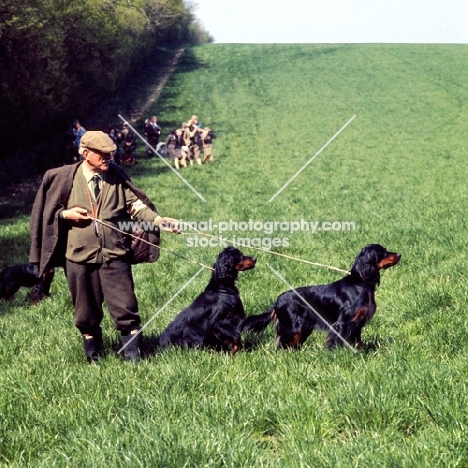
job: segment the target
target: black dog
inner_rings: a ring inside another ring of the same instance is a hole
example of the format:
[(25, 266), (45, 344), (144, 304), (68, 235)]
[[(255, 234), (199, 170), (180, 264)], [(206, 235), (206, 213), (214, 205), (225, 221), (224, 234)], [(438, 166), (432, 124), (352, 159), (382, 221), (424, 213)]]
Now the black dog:
[(227, 247), (220, 253), (214, 266), (214, 271), (210, 281), (204, 292), (200, 294), (192, 304), (177, 315), (173, 322), (166, 328), (159, 338), (159, 346), (164, 348), (172, 344), (177, 346), (209, 348), (219, 350), (236, 352), (241, 347), (241, 338), (237, 328), (241, 320), (245, 318), (245, 314), (238, 290), (235, 284), (239, 271), (248, 270), (254, 268), (256, 262), (255, 258), (244, 256), (241, 251), (233, 247)]
[(316, 325), (329, 331), (326, 342), (328, 346), (332, 347), (344, 345), (344, 341), (352, 345), (361, 346), (361, 330), (372, 318), (376, 310), (376, 305), (374, 295), (376, 287), (380, 282), (380, 270), (396, 265), (401, 258), (401, 254), (389, 252), (379, 244), (371, 244), (363, 248), (357, 257), (351, 269), (350, 275), (330, 284), (297, 288), (286, 292), (280, 295), (271, 309), (263, 314), (248, 317), (239, 325), (239, 331), (253, 331), (258, 333), (264, 330), (270, 322), (276, 321), (276, 332), (278, 348), (296, 348), (306, 341)]
[(34, 303), (38, 303), (43, 297), (49, 295), (50, 288), (54, 275), (54, 268), (47, 269), (43, 275), (38, 275), (38, 268), (36, 264), (28, 263), (5, 268), (0, 273), (0, 298), (4, 298), (7, 299), (11, 297), (22, 287), (34, 287), (32, 294)]

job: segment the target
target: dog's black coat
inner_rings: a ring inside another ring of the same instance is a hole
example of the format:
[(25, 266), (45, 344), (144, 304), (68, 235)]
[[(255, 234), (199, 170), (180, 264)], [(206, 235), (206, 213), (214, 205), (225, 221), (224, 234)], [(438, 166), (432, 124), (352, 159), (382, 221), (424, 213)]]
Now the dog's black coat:
[(38, 269), (36, 264), (29, 263), (25, 264), (16, 265), (3, 269), (0, 273), (0, 298), (10, 298), (22, 287), (34, 288), (32, 293), (33, 297), (33, 302), (37, 303), (45, 296), (49, 296), (50, 287), (54, 274), (54, 269), (49, 269), (42, 275), (38, 275)]
[(256, 262), (255, 258), (244, 256), (241, 251), (233, 247), (227, 247), (218, 256), (210, 282), (206, 288), (189, 307), (180, 312), (159, 337), (159, 346), (163, 348), (172, 345), (187, 347), (197, 347), (236, 352), (241, 347), (241, 338), (237, 328), (241, 320), (245, 318), (245, 313), (238, 290), (235, 284), (238, 272), (254, 268)]
[[(363, 248), (356, 258), (349, 275), (331, 284), (303, 287), (288, 291), (280, 295), (271, 309), (263, 314), (248, 317), (239, 324), (239, 331), (252, 331), (258, 333), (264, 330), (270, 322), (276, 321), (276, 332), (278, 348), (296, 348), (306, 341), (312, 332), (315, 326), (329, 330), (326, 342), (331, 347), (343, 345), (343, 340), (352, 345), (361, 345), (361, 330), (374, 316), (376, 309), (374, 293), (377, 286), (380, 282), (380, 270), (391, 267), (399, 262), (401, 255), (397, 253), (389, 252), (379, 244), (370, 244)], [(332, 331), (324, 322), (325, 320), (333, 329)]]

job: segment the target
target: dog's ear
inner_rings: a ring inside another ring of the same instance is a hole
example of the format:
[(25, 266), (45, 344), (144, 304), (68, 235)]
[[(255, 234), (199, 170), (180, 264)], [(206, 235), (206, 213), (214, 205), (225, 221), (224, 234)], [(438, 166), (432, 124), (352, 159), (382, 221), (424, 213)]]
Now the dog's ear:
[(378, 252), (374, 245), (368, 245), (362, 249), (356, 258), (351, 270), (351, 274), (358, 275), (367, 283), (378, 285), (380, 284), (380, 275), (379, 270), (377, 264), (379, 260)]
[(237, 270), (235, 268), (238, 259), (237, 250), (236, 248), (228, 247), (220, 253), (214, 266), (214, 272), (213, 274), (215, 279), (218, 280), (230, 278), (236, 278), (238, 274)]

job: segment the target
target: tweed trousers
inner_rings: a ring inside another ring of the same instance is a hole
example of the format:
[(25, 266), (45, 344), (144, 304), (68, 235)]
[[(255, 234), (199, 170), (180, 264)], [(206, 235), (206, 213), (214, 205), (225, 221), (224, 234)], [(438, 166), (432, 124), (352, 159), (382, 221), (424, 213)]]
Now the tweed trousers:
[(117, 329), (124, 334), (139, 328), (141, 320), (139, 315), (137, 301), (134, 291), (134, 285), (130, 263), (118, 259), (105, 263), (75, 263), (66, 259), (65, 272), (71, 293), (75, 312), (75, 325), (82, 334), (94, 335), (99, 328), (103, 317), (102, 305), (104, 301)]

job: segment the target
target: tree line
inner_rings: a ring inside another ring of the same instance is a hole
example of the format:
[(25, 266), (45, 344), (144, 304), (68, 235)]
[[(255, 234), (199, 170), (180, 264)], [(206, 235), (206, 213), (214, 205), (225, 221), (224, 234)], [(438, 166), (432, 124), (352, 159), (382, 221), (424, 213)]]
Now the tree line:
[(85, 115), (100, 101), (114, 92), (156, 52), (157, 48), (163, 44), (179, 44), (211, 42), (212, 38), (195, 19), (190, 7), (181, 0), (1, 0), (0, 10), (0, 157), (16, 150), (20, 143), (32, 141), (44, 132), (48, 132), (55, 125), (63, 125), (63, 121), (73, 115)]

